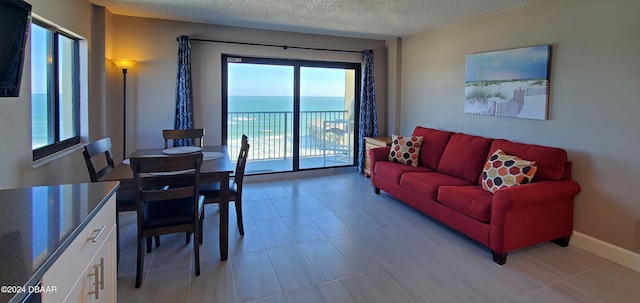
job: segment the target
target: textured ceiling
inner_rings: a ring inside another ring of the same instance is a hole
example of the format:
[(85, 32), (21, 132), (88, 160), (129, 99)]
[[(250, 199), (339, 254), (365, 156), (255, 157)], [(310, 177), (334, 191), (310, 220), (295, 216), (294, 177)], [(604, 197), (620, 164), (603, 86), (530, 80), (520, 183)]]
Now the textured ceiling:
[(108, 8), (113, 14), (174, 20), (285, 31), (364, 38), (381, 39), (405, 36), (471, 17), (495, 12), (539, 0), (89, 0), (89, 2)]

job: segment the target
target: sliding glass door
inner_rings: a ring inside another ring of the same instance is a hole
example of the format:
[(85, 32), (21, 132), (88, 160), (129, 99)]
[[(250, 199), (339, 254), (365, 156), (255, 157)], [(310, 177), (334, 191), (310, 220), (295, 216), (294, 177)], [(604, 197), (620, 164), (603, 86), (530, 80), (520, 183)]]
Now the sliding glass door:
[(251, 147), (246, 170), (246, 174), (255, 174), (341, 166), (351, 166), (355, 164), (357, 124), (357, 91), (359, 91), (360, 64), (240, 57), (223, 55), (223, 117), (227, 118), (223, 125), (223, 136), (233, 156), (239, 148), (239, 139), (243, 133), (249, 135)]
[(355, 73), (355, 69), (316, 67), (300, 67), (300, 124), (301, 128), (299, 144), (301, 153), (300, 162), (300, 169), (311, 168), (354, 165), (354, 135)]

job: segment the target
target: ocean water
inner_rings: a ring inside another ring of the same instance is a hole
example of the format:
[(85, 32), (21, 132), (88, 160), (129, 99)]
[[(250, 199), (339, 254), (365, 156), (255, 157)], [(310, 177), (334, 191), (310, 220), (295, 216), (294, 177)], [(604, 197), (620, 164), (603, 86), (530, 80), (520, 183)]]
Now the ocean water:
[[(293, 111), (293, 96), (228, 96), (228, 110), (230, 113), (235, 112), (289, 112)], [(301, 97), (301, 111), (334, 111), (345, 110), (345, 106), (344, 97)]]
[[(292, 127), (293, 96), (228, 96), (228, 112), (232, 116), (229, 120), (229, 138), (239, 137), (243, 133), (248, 133), (261, 137), (276, 133), (291, 135)], [(344, 114), (336, 112), (346, 110), (344, 97), (301, 97), (301, 111), (303, 112), (301, 125), (311, 124), (315, 120), (323, 120), (342, 119)], [(33, 126), (32, 147), (37, 148), (48, 144), (46, 94), (32, 94), (32, 122)], [(301, 129), (303, 134), (307, 134), (307, 127)], [(239, 114), (235, 113), (259, 113), (257, 114)], [(322, 112), (320, 113), (305, 113), (307, 112)]]

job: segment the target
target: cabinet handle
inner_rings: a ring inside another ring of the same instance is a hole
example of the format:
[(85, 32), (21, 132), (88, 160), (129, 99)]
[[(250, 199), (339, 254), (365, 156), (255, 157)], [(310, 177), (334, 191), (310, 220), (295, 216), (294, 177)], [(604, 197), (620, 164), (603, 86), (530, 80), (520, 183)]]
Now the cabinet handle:
[[(100, 258), (100, 265), (99, 263), (100, 271), (100, 282), (99, 280), (100, 289), (103, 290), (104, 288), (104, 258)], [(96, 298), (97, 300), (97, 297)]]
[(95, 233), (95, 236), (90, 237), (86, 240), (89, 241), (89, 239), (93, 243), (97, 242), (98, 239), (105, 229), (106, 227), (106, 225), (105, 225), (100, 229), (95, 229), (92, 233), (93, 236)]
[(93, 272), (88, 274), (89, 277), (93, 276), (94, 277), (94, 281), (93, 286), (94, 286), (94, 290), (88, 292), (87, 295), (94, 295), (95, 300), (99, 300), (99, 277), (100, 265), (94, 265), (93, 267), (94, 271)]
[(90, 295), (94, 295), (95, 300), (99, 300), (99, 290), (103, 290), (104, 288), (104, 258), (100, 258), (100, 263), (96, 265), (93, 265), (94, 272), (88, 274), (89, 277), (94, 277), (95, 281), (93, 284), (94, 288), (94, 290), (88, 292), (87, 294)]

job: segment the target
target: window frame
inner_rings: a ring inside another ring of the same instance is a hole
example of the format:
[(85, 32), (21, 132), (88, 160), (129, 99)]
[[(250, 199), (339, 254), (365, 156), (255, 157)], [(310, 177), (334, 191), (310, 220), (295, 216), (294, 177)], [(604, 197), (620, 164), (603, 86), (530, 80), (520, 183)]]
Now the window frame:
[[(33, 159), (35, 161), (64, 150), (80, 143), (81, 141), (81, 120), (80, 95), (81, 91), (80, 74), (80, 39), (60, 29), (34, 18), (31, 27), (34, 24), (48, 31), (48, 34), (53, 34), (52, 45), (47, 45), (47, 55), (53, 58), (52, 63), (46, 68), (48, 73), (47, 86), (47, 116), (50, 118), (48, 122), (48, 132), (53, 131), (53, 143), (33, 149), (33, 120), (32, 127), (31, 136)], [(73, 41), (72, 79), (72, 111), (74, 114), (72, 123), (75, 133), (71, 138), (60, 140), (61, 134), (60, 124), (61, 120), (60, 97), (60, 90), (59, 37), (62, 36)]]

